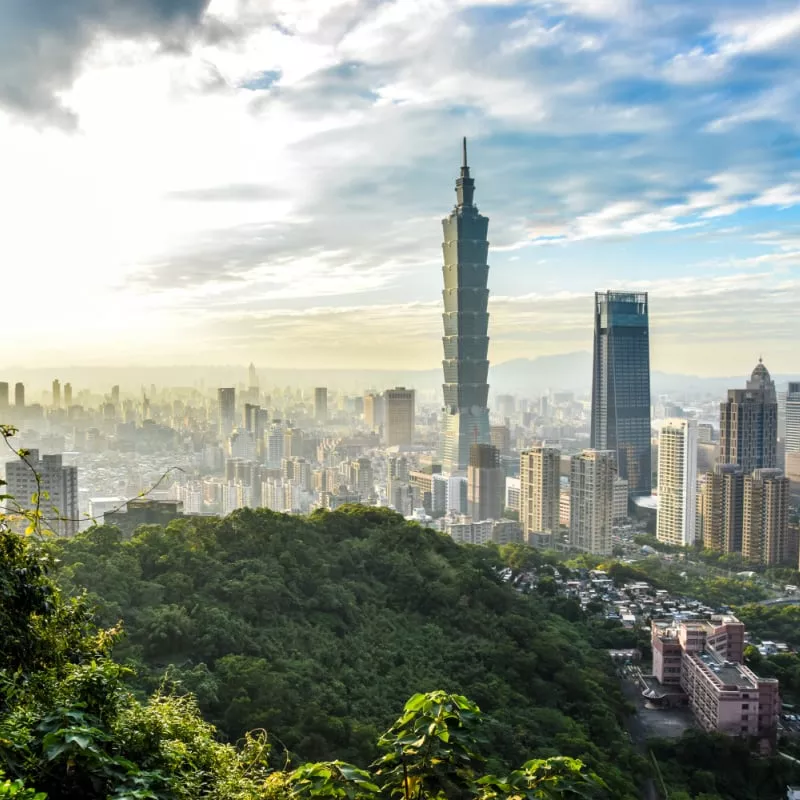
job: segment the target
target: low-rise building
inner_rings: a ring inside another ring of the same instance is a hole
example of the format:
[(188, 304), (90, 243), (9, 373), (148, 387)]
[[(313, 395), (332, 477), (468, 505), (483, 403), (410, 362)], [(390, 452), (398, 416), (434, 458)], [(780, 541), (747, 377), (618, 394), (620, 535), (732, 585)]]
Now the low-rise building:
[(656, 686), (648, 685), (645, 695), (656, 702), (668, 696), (675, 698), (678, 689), (684, 694), (699, 726), (709, 732), (714, 731), (733, 736), (757, 739), (762, 749), (769, 752), (775, 745), (781, 704), (778, 680), (770, 678), (761, 678), (742, 663), (745, 633), (744, 625), (735, 616), (719, 615), (706, 619), (654, 619), (651, 625), (651, 640), (653, 651), (653, 676), (657, 682)]

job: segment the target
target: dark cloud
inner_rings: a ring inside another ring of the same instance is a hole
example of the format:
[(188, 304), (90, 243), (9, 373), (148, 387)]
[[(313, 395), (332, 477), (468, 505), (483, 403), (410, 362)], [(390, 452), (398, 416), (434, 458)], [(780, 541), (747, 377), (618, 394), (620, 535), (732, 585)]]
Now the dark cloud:
[[(0, 7), (0, 105), (39, 121), (70, 126), (75, 124), (74, 114), (58, 100), (58, 92), (69, 87), (77, 74), (83, 55), (98, 35), (105, 34), (122, 38), (156, 37), (165, 47), (173, 49), (182, 47), (189, 35), (202, 33), (205, 13), (211, 0), (5, 0)], [(224, 35), (219, 25), (209, 25), (209, 35), (217, 38)]]

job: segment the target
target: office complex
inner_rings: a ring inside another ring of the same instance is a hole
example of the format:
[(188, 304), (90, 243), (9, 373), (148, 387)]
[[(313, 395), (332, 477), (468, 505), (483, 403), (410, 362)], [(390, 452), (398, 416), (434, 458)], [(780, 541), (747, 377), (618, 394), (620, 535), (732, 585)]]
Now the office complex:
[(782, 471), (777, 469), (760, 469), (745, 477), (743, 487), (742, 536), (742, 556), (749, 561), (769, 565), (786, 563), (789, 557), (788, 515), (790, 490), (789, 479), (784, 476)]
[(31, 510), (37, 507), (32, 498), (38, 494), (43, 528), (64, 536), (72, 535), (78, 532), (80, 519), (78, 499), (78, 483), (77, 466), (63, 466), (62, 454), (44, 455), (40, 459), (39, 450), (31, 449), (25, 459), (8, 462), (6, 468), (7, 493), (14, 497), (14, 504), (8, 508), (18, 507)]
[(505, 491), (505, 475), (500, 463), (498, 449), (488, 444), (473, 444), (470, 450), (467, 478), (467, 498), (468, 514), (474, 521), (497, 520), (502, 517)]
[(656, 535), (658, 540), (671, 545), (682, 546), (693, 545), (695, 541), (697, 466), (697, 426), (695, 420), (679, 419), (666, 420), (660, 431), (658, 457), (658, 501)]
[(570, 459), (570, 500), (569, 509), (570, 527), (569, 542), (572, 547), (600, 555), (611, 555), (614, 494), (614, 482), (616, 475), (615, 451), (588, 449)]
[(218, 432), (222, 441), (227, 441), (235, 427), (235, 388), (218, 388), (218, 408), (219, 418)]
[(734, 616), (727, 615), (695, 620), (657, 619), (651, 622), (654, 686), (649, 681), (644, 696), (657, 705), (688, 703), (699, 726), (707, 732), (719, 732), (730, 736), (757, 739), (762, 749), (768, 751), (775, 747), (781, 702), (778, 680), (771, 678), (761, 678), (743, 664), (745, 630), (743, 624)]
[(443, 385), (444, 407), (442, 413), (441, 458), (445, 474), (463, 473), (468, 467), (471, 445), (490, 443), (488, 400), (488, 269), (488, 218), (480, 214), (473, 202), (474, 184), (468, 165), (465, 138), (460, 178), (456, 181), (457, 205), (443, 222), (444, 336)]
[(727, 400), (720, 405), (720, 441), (719, 464), (735, 464), (741, 467), (744, 473), (751, 473), (754, 469), (777, 468), (777, 455), (778, 407), (774, 383), (760, 358), (745, 389), (729, 389)]
[(317, 422), (326, 422), (328, 418), (328, 406), (327, 387), (317, 387), (314, 391), (314, 417)]
[(415, 390), (401, 387), (384, 391), (384, 442), (387, 447), (412, 445), (414, 439), (415, 419)]
[(560, 505), (560, 450), (549, 447), (537, 447), (522, 452), (520, 456), (519, 501), (519, 520), (525, 537), (532, 533), (557, 533), (559, 529)]
[(646, 293), (634, 293), (609, 291), (595, 294), (591, 431), (591, 448), (598, 450), (611, 450), (616, 454), (618, 475), (628, 481), (629, 495), (634, 496), (650, 495), (651, 491), (651, 437), (648, 297)]
[(787, 454), (791, 452), (800, 452), (800, 382), (789, 382), (785, 400), (785, 451)]

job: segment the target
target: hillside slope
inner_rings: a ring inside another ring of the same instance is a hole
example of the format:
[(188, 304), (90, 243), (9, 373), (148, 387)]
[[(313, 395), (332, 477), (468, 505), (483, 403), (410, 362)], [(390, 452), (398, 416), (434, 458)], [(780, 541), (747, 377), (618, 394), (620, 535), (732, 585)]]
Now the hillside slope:
[(300, 519), (263, 510), (243, 510), (223, 519), (194, 518), (142, 529), (129, 541), (122, 541), (116, 528), (100, 527), (54, 545), (61, 563), (60, 580), (71, 591), (89, 588), (103, 624), (123, 620), (128, 635), (116, 655), (137, 662), (144, 688), (153, 688), (165, 674), (196, 694), (205, 716), (233, 740), (252, 728), (264, 728), (295, 755), (312, 760), (339, 758), (365, 764), (375, 755), (374, 742), (409, 694), (437, 689), (467, 694), (494, 720), (488, 727), (489, 750), (509, 764), (558, 754), (579, 757), (606, 779), (617, 798), (635, 797), (634, 783), (643, 764), (631, 750), (620, 722), (625, 707), (606, 657), (589, 646), (583, 626), (550, 613), (538, 599), (519, 594), (497, 577), (498, 555), (492, 549), (461, 547), (444, 536), (421, 528), (384, 509), (348, 508)]

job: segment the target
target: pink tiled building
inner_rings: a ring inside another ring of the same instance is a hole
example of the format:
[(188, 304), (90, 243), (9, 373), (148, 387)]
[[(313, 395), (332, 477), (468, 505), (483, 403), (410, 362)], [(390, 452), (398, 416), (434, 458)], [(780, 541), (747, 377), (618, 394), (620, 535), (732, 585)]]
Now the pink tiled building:
[(734, 736), (757, 738), (763, 750), (774, 747), (781, 704), (778, 680), (759, 677), (743, 664), (745, 626), (733, 616), (713, 616), (710, 620), (652, 620), (651, 639), (653, 651), (653, 675), (663, 687), (683, 690), (699, 726), (708, 731), (715, 731)]

